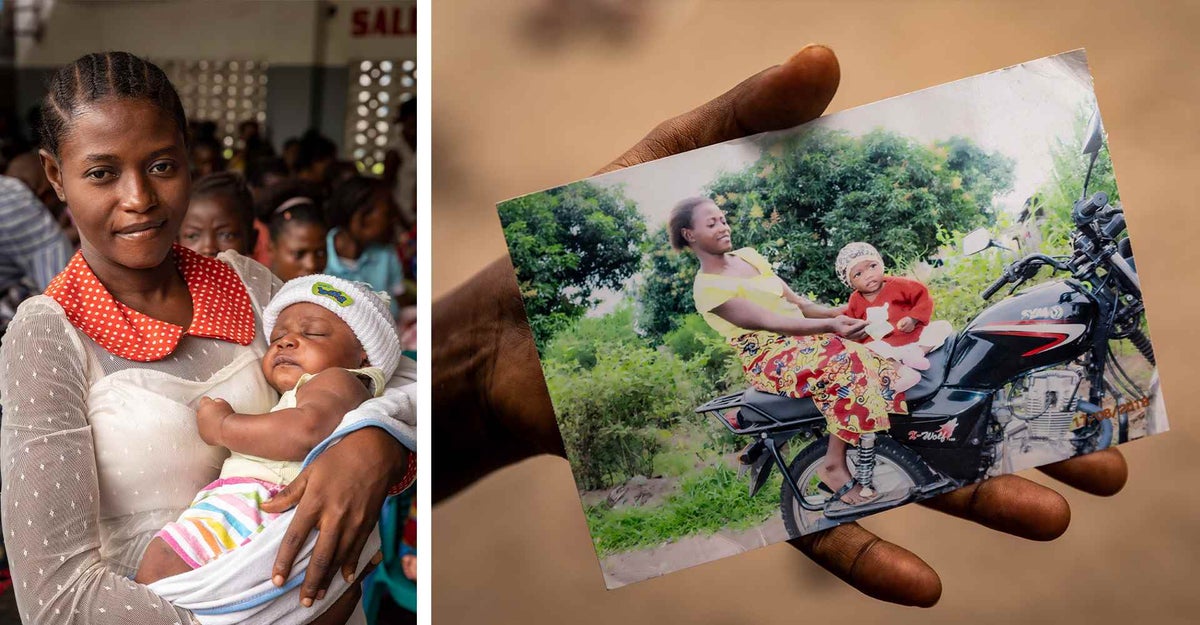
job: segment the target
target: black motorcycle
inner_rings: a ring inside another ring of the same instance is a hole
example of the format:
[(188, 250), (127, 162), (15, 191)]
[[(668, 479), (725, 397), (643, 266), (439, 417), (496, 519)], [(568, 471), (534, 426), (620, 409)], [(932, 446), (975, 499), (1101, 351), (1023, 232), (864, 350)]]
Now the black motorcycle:
[[(1149, 404), (1149, 398), (1128, 375), (1110, 349), (1110, 341), (1128, 339), (1153, 366), (1152, 344), (1141, 328), (1144, 306), (1121, 208), (1110, 205), (1104, 192), (1087, 197), (1087, 187), (1103, 139), (1098, 111), (1089, 125), (1083, 153), (1091, 156), (1082, 196), (1072, 209), (1074, 254), (1058, 258), (1035, 252), (1015, 261), (981, 294), (985, 301), (1009, 284), (1009, 296), (978, 314), (963, 331), (929, 354), (930, 366), (919, 383), (905, 393), (910, 414), (893, 416), (888, 432), (865, 436), (857, 448), (848, 448), (847, 461), (855, 480), (876, 497), (856, 506), (835, 499), (816, 475), (828, 445), (825, 420), (811, 399), (794, 399), (751, 389), (714, 399), (695, 410), (712, 416), (731, 432), (756, 438), (739, 457), (749, 473), (751, 497), (761, 489), (775, 466), (784, 474), (781, 495), (782, 516), (789, 534), (795, 536), (947, 492), (988, 477), (1025, 468), (1012, 464), (1016, 444), (1025, 449), (1038, 442), (1059, 450), (1027, 466), (1087, 453), (1110, 446), (1114, 433), (1112, 411), (1101, 408), (1109, 394), (1124, 406)], [(964, 249), (969, 255), (997, 245), (982, 228), (964, 238)], [(1046, 266), (1069, 276), (1015, 292)], [(787, 459), (789, 442), (798, 437), (807, 444), (789, 463)], [(1122, 414), (1117, 435), (1122, 442), (1129, 434)]]

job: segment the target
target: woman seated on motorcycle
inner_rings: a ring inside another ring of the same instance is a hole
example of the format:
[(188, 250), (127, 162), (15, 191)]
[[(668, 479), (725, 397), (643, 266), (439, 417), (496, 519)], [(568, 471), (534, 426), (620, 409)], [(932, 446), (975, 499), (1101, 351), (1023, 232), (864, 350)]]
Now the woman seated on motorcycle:
[(861, 435), (889, 429), (889, 414), (907, 414), (902, 392), (921, 379), (915, 371), (887, 361), (850, 339), (861, 337), (867, 322), (844, 316), (841, 309), (820, 305), (799, 296), (774, 273), (769, 262), (752, 248), (733, 250), (730, 228), (721, 209), (706, 196), (685, 199), (674, 207), (669, 218), (670, 241), (674, 249), (690, 248), (701, 264), (693, 285), (696, 308), (709, 325), (729, 341), (740, 357), (748, 383), (758, 390), (796, 398), (811, 397), (827, 422), (830, 438), (827, 455), (818, 475), (834, 496), (850, 506), (869, 501), (851, 475), (846, 460), (847, 445), (858, 445)]

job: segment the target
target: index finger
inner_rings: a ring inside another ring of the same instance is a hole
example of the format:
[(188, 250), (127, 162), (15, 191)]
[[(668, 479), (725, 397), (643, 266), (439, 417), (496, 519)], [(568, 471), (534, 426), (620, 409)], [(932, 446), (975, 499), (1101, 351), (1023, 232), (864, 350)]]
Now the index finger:
[(297, 508), (290, 524), (282, 539), (272, 570), (272, 579), (276, 586), (282, 586), (290, 575), (292, 567), (301, 548), (314, 528), (316, 521), (314, 514), (307, 509), (302, 502)]
[(820, 116), (832, 99), (840, 80), (840, 70), (835, 54), (825, 46), (809, 44), (782, 64), (766, 69), (740, 83), (725, 93), (693, 110), (661, 123), (644, 138), (622, 155), (596, 173), (604, 173), (713, 144), (766, 131), (792, 127)]

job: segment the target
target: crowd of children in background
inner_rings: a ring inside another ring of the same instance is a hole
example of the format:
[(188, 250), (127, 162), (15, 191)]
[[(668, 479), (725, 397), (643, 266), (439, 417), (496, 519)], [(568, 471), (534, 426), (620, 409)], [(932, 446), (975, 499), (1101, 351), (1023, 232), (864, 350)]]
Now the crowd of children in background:
[[(193, 178), (192, 193), (178, 243), (210, 258), (228, 249), (255, 258), (282, 280), (322, 273), (365, 283), (392, 296), (392, 311), (404, 349), (411, 355), (416, 350), (416, 105), (415, 99), (402, 103), (396, 120), (402, 140), (386, 156), (382, 176), (365, 175), (354, 162), (339, 159), (336, 143), (314, 130), (284, 141), (278, 155), (254, 119), (241, 123), (234, 149), (224, 149), (214, 122), (191, 123), (189, 130), (190, 164)], [(80, 243), (68, 209), (48, 184), (35, 146), (15, 134), (15, 124), (0, 123), (0, 192), (0, 209), (14, 211), (13, 221), (43, 225), (55, 238), (54, 244), (16, 245), (0, 249), (0, 337), (7, 324), (3, 314), (14, 311), (20, 299), (37, 294), (62, 266), (42, 267), (47, 264), (63, 265)], [(385, 585), (395, 602), (380, 609), (396, 622), (407, 621), (416, 605), (404, 605), (416, 596), (397, 587), (415, 581), (415, 553), (411, 545), (412, 526), (404, 522), (411, 501), (395, 502), (392, 520), (408, 540), (390, 546), (401, 571)], [(0, 598), (10, 583), (0, 541)], [(16, 233), (5, 223), (5, 233)]]

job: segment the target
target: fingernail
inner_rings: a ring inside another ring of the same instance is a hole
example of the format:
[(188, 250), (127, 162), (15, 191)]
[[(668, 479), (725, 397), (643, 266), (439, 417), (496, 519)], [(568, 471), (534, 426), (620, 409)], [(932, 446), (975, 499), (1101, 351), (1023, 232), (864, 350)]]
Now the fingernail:
[(832, 52), (831, 48), (823, 44), (811, 43), (806, 45), (789, 59), (789, 61), (800, 57), (810, 51), (817, 49), (822, 49), (828, 52)]
[(304, 597), (301, 601), (302, 606), (307, 607), (311, 607), (313, 604), (313, 599), (308, 597)]
[(325, 596), (326, 594), (326, 590), (322, 590), (318, 591), (316, 599), (318, 600), (322, 600)]
[(273, 576), (272, 581), (277, 586), (282, 586), (285, 581), (283, 576), (278, 574)]
[(351, 573), (347, 575), (346, 579), (347, 583), (354, 583), (356, 577), (355, 573)]

